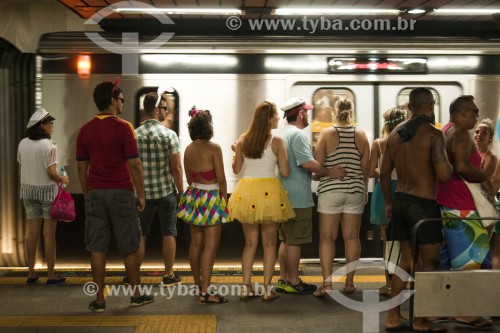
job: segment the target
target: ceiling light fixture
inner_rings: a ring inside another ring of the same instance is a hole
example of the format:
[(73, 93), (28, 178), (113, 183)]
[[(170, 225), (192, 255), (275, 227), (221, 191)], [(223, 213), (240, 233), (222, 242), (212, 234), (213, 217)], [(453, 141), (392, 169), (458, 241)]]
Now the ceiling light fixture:
[(396, 9), (391, 9), (353, 8), (325, 8), (303, 7), (299, 8), (287, 7), (282, 7), (275, 10), (275, 15), (397, 15), (401, 12)]
[(242, 15), (242, 10), (231, 8), (183, 8), (179, 7), (173, 8), (163, 8), (141, 7), (117, 7), (112, 9), (118, 13), (132, 13), (139, 14), (143, 13), (152, 14), (156, 14), (160, 13), (167, 14), (180, 14), (203, 15)]
[(496, 9), (478, 9), (472, 8), (468, 9), (462, 8), (464, 9), (436, 9), (431, 13), (429, 14), (434, 15), (487, 15), (491, 15), (496, 13), (500, 13), (500, 8)]
[(426, 10), (418, 8), (414, 8), (416, 9), (412, 9), (408, 11), (408, 14), (422, 14), (426, 12)]

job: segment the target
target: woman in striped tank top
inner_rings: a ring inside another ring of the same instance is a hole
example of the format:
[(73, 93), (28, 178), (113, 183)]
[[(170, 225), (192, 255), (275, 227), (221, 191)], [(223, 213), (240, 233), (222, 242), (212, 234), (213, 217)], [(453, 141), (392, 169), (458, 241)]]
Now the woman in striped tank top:
[[(327, 168), (336, 166), (344, 168), (347, 172), (347, 176), (342, 179), (335, 179), (327, 177), (322, 177), (317, 190), (319, 219), (319, 252), (324, 284), (313, 294), (320, 297), (325, 295), (332, 287), (331, 277), (335, 250), (335, 245), (340, 224), (342, 228), (342, 235), (344, 239), (346, 260), (348, 264), (356, 262), (360, 258), (361, 247), (359, 237), (361, 218), (367, 198), (367, 189), (370, 148), (365, 132), (354, 125), (353, 104), (349, 99), (341, 98), (335, 104), (337, 125), (326, 129), (320, 134), (315, 151), (315, 159)], [(356, 289), (353, 282), (354, 270), (349, 268), (344, 289), (346, 293), (353, 293)]]

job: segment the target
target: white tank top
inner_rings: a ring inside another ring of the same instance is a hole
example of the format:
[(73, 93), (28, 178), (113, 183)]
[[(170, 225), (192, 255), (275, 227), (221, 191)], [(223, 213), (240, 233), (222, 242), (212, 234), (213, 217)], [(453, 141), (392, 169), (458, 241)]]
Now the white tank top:
[(262, 158), (258, 159), (255, 159), (244, 157), (244, 171), (243, 178), (276, 178), (276, 172), (275, 170), (277, 163), (278, 158), (273, 152), (271, 147), (272, 145), (273, 136), (272, 135), (268, 145), (264, 150)]

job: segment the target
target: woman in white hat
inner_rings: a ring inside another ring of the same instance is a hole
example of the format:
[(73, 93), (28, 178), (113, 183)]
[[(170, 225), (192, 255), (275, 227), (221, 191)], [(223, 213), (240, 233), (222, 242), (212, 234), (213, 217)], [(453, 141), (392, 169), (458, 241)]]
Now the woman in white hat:
[(57, 221), (50, 218), (50, 210), (58, 191), (58, 183), (68, 184), (69, 180), (68, 176), (60, 176), (57, 171), (58, 157), (57, 147), (51, 139), (54, 118), (45, 110), (40, 108), (33, 114), (27, 126), (27, 136), (19, 143), (17, 158), (19, 164), (21, 177), (21, 187), (20, 191), (26, 211), (27, 223), (26, 249), (29, 269), (26, 284), (35, 284), (39, 278), (34, 269), (38, 240), (40, 236), (43, 222), (43, 233), (48, 275), (46, 285), (52, 286), (64, 283), (66, 279), (57, 277), (54, 270), (56, 254), (56, 244), (55, 237)]

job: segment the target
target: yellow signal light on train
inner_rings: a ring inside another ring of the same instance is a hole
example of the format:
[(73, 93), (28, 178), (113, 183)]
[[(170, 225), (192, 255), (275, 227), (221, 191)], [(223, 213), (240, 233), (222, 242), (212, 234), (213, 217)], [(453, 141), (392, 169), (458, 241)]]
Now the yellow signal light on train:
[(90, 55), (80, 55), (78, 56), (77, 65), (77, 72), (79, 76), (83, 76), (90, 75), (91, 71), (91, 59)]

